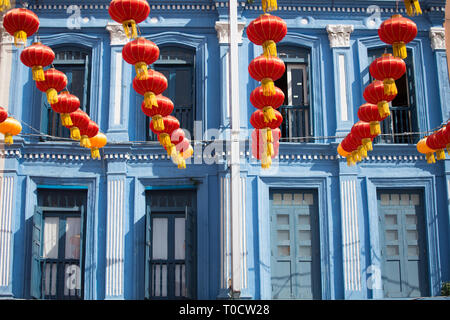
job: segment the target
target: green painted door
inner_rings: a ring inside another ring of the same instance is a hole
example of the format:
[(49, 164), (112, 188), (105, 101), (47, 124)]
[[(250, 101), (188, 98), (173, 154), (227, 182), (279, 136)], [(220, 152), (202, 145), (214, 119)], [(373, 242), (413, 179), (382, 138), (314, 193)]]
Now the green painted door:
[(378, 203), (380, 227), (380, 242), (382, 261), (382, 271), (381, 269), (383, 291), (386, 298), (403, 298), (427, 296), (429, 292), (427, 262), (426, 239), (423, 194), (419, 191), (401, 191), (383, 190), (378, 192)]
[(319, 223), (316, 191), (311, 190), (305, 191), (295, 191), (275, 190), (270, 193), (271, 243), (271, 273), (272, 299), (321, 299), (319, 231)]

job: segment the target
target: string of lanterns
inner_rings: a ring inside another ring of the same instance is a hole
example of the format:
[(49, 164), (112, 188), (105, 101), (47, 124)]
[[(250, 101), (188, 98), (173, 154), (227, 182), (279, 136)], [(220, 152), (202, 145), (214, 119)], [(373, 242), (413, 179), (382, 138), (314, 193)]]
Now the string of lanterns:
[[(99, 131), (99, 127), (85, 112), (80, 109), (80, 99), (67, 91), (68, 80), (66, 75), (53, 67), (53, 63), (55, 55), (51, 48), (39, 42), (34, 43), (27, 47), (27, 39), (36, 33), (39, 28), (39, 20), (37, 15), (29, 9), (23, 8), (16, 8), (8, 11), (4, 16), (3, 25), (6, 31), (14, 37), (14, 45), (18, 48), (24, 47), (20, 55), (20, 59), (23, 64), (31, 69), (32, 73), (32, 77), (38, 90), (46, 94), (47, 100), (54, 112), (60, 114), (62, 125), (70, 129), (71, 139), (80, 141), (80, 146), (90, 149), (92, 158), (100, 158), (99, 149), (105, 146), (107, 142), (106, 136)], [(5, 144), (11, 144), (13, 141), (12, 136), (19, 134), (22, 128), (19, 122), (12, 118), (8, 118), (0, 124), (0, 132), (5, 135)], [(46, 71), (43, 69), (49, 67)]]
[(403, 59), (407, 58), (406, 44), (412, 41), (417, 35), (417, 26), (413, 21), (398, 14), (395, 14), (389, 19), (382, 22), (378, 30), (378, 34), (381, 41), (392, 46), (393, 50), (393, 54), (387, 53), (383, 54), (372, 62), (369, 67), (369, 72), (375, 80), (366, 87), (363, 93), (363, 97), (367, 101), (359, 107), (357, 115), (360, 121), (356, 122), (352, 127), (350, 133), (342, 140), (337, 149), (339, 155), (347, 159), (347, 165), (351, 166), (367, 157), (367, 152), (373, 150), (372, 140), (381, 134), (380, 122), (390, 116), (389, 103), (396, 98), (398, 91), (394, 81), (403, 76), (406, 72), (406, 65)]
[(123, 46), (122, 52), (122, 56), (125, 61), (135, 67), (136, 76), (133, 80), (133, 89), (139, 94), (145, 97), (141, 105), (141, 109), (144, 114), (151, 118), (150, 125), (150, 130), (157, 135), (159, 143), (163, 146), (174, 163), (181, 169), (186, 169), (186, 159), (190, 158), (193, 154), (193, 149), (190, 142), (186, 137), (184, 132), (180, 127), (180, 123), (178, 119), (170, 114), (174, 111), (174, 104), (169, 98), (162, 95), (168, 86), (168, 82), (166, 78), (163, 74), (147, 67), (159, 59), (160, 50), (157, 45), (151, 41), (143, 37), (138, 36), (138, 24), (145, 20), (148, 16), (150, 12), (150, 7), (146, 0), (112, 0), (108, 10), (111, 18), (122, 25), (127, 38), (132, 40)]
[(282, 40), (287, 34), (287, 26), (285, 21), (279, 17), (272, 15), (266, 12), (278, 9), (276, 1), (266, 0), (262, 0), (264, 13), (254, 20), (250, 22), (246, 31), (249, 41), (255, 44), (263, 47), (263, 54), (253, 59), (248, 66), (248, 70), (251, 77), (262, 84), (251, 92), (250, 99), (251, 104), (257, 109), (252, 115), (250, 119), (251, 125), (255, 128), (252, 134), (252, 153), (255, 158), (261, 161), (261, 166), (264, 170), (270, 168), (273, 159), (278, 154), (279, 148), (279, 141), (281, 137), (281, 131), (279, 128), (283, 120), (281, 113), (277, 110), (283, 103), (285, 99), (285, 95), (281, 89), (275, 86), (274, 82), (283, 76), (285, 69), (285, 64), (277, 55), (276, 44)]

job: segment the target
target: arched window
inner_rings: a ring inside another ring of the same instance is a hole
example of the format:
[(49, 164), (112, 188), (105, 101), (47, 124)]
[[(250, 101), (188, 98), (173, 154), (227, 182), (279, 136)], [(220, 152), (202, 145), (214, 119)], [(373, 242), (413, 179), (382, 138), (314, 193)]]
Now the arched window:
[[(171, 99), (174, 104), (174, 110), (172, 115), (180, 121), (180, 127), (190, 132), (191, 136), (193, 135), (193, 130), (195, 110), (195, 74), (194, 70), (195, 62), (195, 51), (187, 48), (175, 46), (161, 46), (159, 59), (151, 66), (156, 70), (164, 74), (168, 81), (168, 89), (162, 94)], [(156, 136), (148, 129), (150, 120), (147, 116), (147, 140), (157, 140)]]
[[(419, 137), (404, 133), (414, 132), (418, 130), (418, 126), (416, 104), (413, 63), (412, 58), (412, 50), (407, 50), (407, 59), (404, 59), (406, 66), (406, 72), (402, 77), (395, 81), (398, 92), (397, 96), (390, 104), (390, 116), (380, 123), (382, 133), (387, 135), (380, 136), (375, 139), (375, 142), (390, 143), (407, 143), (411, 144), (417, 142)], [(377, 58), (381, 57), (387, 48), (387, 47), (368, 50), (369, 64)], [(370, 76), (370, 81), (374, 80), (372, 76)]]
[[(79, 47), (61, 46), (52, 48), (55, 53), (55, 58), (53, 65), (56, 69), (66, 74), (68, 81), (67, 90), (72, 94), (76, 95), (80, 100), (81, 104), (80, 108), (84, 111), (89, 114), (90, 110), (89, 106), (90, 72), (90, 66), (91, 54), (90, 50)], [(53, 136), (66, 138), (70, 136), (70, 131), (61, 125), (60, 114), (54, 113), (43, 94), (42, 96), (40, 128), (42, 132)]]
[(279, 110), (283, 116), (284, 120), (281, 128), (283, 141), (290, 142), (314, 142), (306, 137), (313, 136), (313, 126), (311, 122), (311, 105), (310, 92), (311, 88), (310, 55), (310, 50), (302, 47), (284, 46), (280, 45), (277, 49), (279, 57), (285, 62), (286, 70), (283, 76), (275, 82), (276, 86), (283, 90), (285, 97), (284, 105), (279, 108)]

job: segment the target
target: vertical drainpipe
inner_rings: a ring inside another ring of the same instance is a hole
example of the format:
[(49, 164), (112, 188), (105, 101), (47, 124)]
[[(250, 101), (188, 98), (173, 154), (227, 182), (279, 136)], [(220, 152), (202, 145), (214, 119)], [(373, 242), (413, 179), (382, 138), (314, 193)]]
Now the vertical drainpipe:
[(230, 167), (231, 225), (231, 278), (229, 281), (232, 297), (239, 297), (242, 286), (242, 268), (240, 251), (242, 239), (241, 226), (240, 224), (242, 211), (240, 197), (240, 152), (239, 148), (240, 124), (239, 91), (239, 81), (238, 36), (237, 13), (237, 0), (229, 0), (229, 7), (230, 45), (229, 91), (231, 114), (231, 132), (230, 137), (231, 141), (230, 156)]

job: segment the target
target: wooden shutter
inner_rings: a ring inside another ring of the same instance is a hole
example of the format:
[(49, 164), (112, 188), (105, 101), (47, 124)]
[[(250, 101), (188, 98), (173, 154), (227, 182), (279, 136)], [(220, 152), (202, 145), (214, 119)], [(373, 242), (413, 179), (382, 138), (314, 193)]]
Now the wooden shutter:
[(32, 221), (32, 244), (31, 275), (31, 279), (30, 294), (33, 298), (40, 299), (41, 297), (41, 241), (43, 225), (43, 217), (42, 210), (36, 206)]
[(151, 259), (151, 206), (149, 201), (147, 201), (146, 210), (145, 234), (145, 298), (150, 300), (151, 290), (151, 263), (150, 265)]
[(197, 284), (196, 277), (196, 257), (197, 259), (196, 250), (197, 245), (196, 228), (196, 215), (193, 209), (186, 206), (185, 209), (185, 216), (186, 220), (185, 227), (186, 228), (185, 232), (186, 254), (185, 260), (186, 266), (186, 283), (187, 297), (192, 299), (196, 299), (196, 288)]

